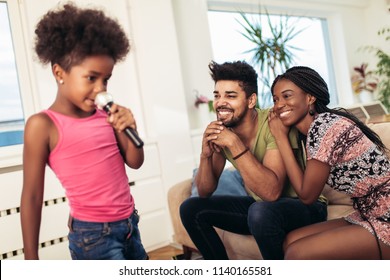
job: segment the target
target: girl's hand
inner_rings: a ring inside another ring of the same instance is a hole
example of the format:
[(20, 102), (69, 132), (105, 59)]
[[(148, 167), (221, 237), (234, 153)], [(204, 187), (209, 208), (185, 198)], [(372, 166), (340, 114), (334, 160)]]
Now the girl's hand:
[(272, 134), (276, 139), (280, 139), (282, 137), (287, 137), (290, 129), (290, 127), (284, 125), (274, 111), (272, 108), (269, 112), (268, 119), (268, 123)]
[(115, 103), (111, 106), (110, 111), (110, 115), (109, 115), (107, 120), (112, 126), (116, 131), (121, 132), (127, 127), (133, 128), (135, 130), (137, 129), (135, 120), (133, 115), (130, 109), (124, 107), (116, 104)]

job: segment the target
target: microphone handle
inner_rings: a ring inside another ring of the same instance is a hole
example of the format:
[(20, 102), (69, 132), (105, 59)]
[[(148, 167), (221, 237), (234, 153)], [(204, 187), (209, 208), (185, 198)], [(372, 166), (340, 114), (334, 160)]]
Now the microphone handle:
[(144, 144), (142, 140), (140, 138), (137, 133), (133, 128), (127, 127), (124, 130), (125, 133), (128, 137), (133, 143), (137, 148), (142, 148)]
[[(124, 131), (127, 136), (133, 143), (137, 148), (142, 148), (144, 144), (142, 140), (140, 138), (135, 130), (129, 127), (125, 127)], [(112, 101), (111, 101), (104, 106), (103, 109), (106, 113), (110, 115), (110, 109), (113, 103)]]

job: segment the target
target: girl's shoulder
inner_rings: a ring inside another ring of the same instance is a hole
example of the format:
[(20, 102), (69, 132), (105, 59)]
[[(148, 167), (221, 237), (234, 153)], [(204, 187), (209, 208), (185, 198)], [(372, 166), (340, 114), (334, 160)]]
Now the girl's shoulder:
[(48, 157), (48, 151), (51, 151), (53, 147), (53, 139), (56, 140), (56, 138), (52, 137), (54, 132), (56, 136), (55, 126), (53, 122), (47, 114), (43, 112), (40, 112), (30, 116), (27, 120), (24, 131), (24, 149), (26, 152), (26, 157), (28, 157), (28, 160), (32, 160), (32, 158), (40, 159)]
[(33, 143), (38, 142), (42, 142), (46, 144), (48, 143), (51, 135), (54, 131), (56, 134), (56, 127), (52, 119), (43, 111), (30, 116), (26, 122), (24, 131), (25, 137), (25, 142), (29, 140)]
[(45, 111), (41, 111), (41, 112), (31, 115), (27, 120), (26, 124), (26, 128), (31, 128), (42, 129), (51, 127), (53, 125), (53, 121), (51, 119)]

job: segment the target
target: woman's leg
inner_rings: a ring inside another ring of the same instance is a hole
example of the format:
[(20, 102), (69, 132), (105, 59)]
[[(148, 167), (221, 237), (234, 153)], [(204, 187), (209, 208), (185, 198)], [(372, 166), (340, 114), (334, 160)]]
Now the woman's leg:
[[(379, 250), (375, 236), (362, 226), (351, 224), (343, 219), (337, 219), (304, 227), (291, 232), (287, 237), (285, 241), (285, 259), (313, 259), (317, 260), (324, 259), (345, 259), (349, 260), (354, 259), (379, 259)], [(390, 246), (380, 243), (383, 259), (390, 259)]]
[(286, 237), (284, 241), (283, 248), (285, 252), (287, 248), (287, 247), (294, 242), (305, 237), (326, 231), (327, 230), (337, 227), (344, 226), (347, 222), (342, 218), (338, 218), (340, 219), (336, 219), (313, 224), (312, 225), (308, 225), (294, 230), (289, 233)]

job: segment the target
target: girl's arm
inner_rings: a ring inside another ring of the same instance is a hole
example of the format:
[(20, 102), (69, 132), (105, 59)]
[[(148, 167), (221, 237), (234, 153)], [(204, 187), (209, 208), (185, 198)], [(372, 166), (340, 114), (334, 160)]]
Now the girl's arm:
[(144, 161), (144, 152), (143, 147), (141, 148), (137, 148), (130, 139), (126, 136), (124, 132), (119, 132), (115, 131), (115, 133), (118, 143), (119, 148), (126, 164), (130, 167), (134, 169), (137, 169), (141, 167)]
[(144, 152), (143, 148), (137, 148), (124, 132), (125, 127), (130, 127), (137, 131), (135, 120), (130, 110), (117, 104), (112, 104), (110, 111), (110, 115), (108, 118), (108, 122), (113, 126), (118, 143), (119, 148), (126, 164), (133, 169), (137, 169), (143, 165), (144, 159)]
[(25, 127), (24, 136), (23, 165), (23, 188), (21, 198), (21, 220), (24, 248), (25, 259), (38, 259), (38, 248), (42, 206), (43, 202), (44, 186), (45, 168), (49, 153), (49, 132), (52, 128), (52, 124), (48, 117), (41, 113), (33, 116), (28, 120)]

